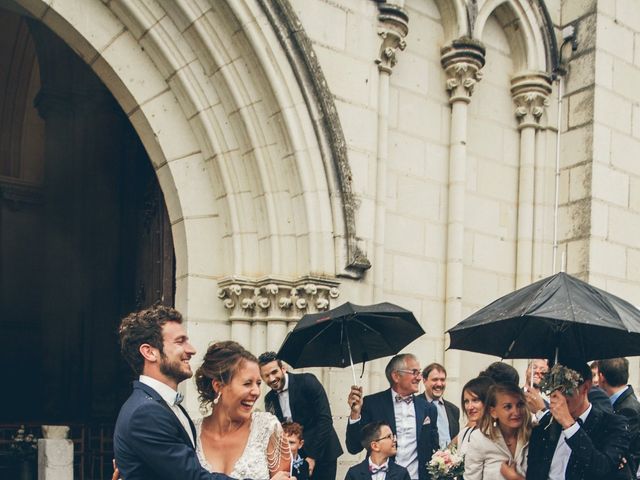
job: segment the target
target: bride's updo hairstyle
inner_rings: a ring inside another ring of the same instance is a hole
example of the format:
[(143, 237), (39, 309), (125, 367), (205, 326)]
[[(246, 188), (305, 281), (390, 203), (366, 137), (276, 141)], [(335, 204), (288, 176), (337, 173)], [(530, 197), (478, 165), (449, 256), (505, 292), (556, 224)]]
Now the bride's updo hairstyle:
[(248, 361), (258, 363), (257, 358), (238, 343), (233, 341), (224, 341), (214, 343), (209, 346), (203, 359), (203, 363), (197, 370), (195, 374), (195, 380), (200, 399), (201, 407), (204, 408), (213, 405), (217, 395), (213, 388), (212, 382), (215, 380), (219, 381), (224, 385), (228, 384), (241, 366)]

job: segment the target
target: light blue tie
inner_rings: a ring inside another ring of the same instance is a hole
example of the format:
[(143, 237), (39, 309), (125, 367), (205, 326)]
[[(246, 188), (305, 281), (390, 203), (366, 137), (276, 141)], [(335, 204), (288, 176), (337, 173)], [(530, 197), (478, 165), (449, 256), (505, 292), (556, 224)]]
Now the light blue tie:
[(445, 408), (444, 404), (442, 402), (435, 400), (431, 401), (436, 407), (438, 411), (437, 427), (439, 436), (439, 440), (440, 448), (443, 449), (447, 447), (451, 441), (449, 430), (449, 426)]

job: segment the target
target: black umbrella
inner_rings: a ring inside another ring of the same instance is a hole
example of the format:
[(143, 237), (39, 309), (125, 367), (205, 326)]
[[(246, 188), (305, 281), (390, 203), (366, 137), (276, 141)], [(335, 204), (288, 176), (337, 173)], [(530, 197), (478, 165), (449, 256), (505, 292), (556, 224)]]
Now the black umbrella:
[(394, 355), (411, 342), (425, 333), (411, 312), (390, 303), (383, 303), (367, 306), (360, 306), (347, 302), (329, 311), (304, 315), (293, 330), (286, 337), (278, 353), (278, 358), (287, 362), (295, 368), (310, 367), (345, 367), (351, 365), (355, 380), (353, 364), (368, 361), (387, 356)]
[(559, 351), (561, 358), (577, 358), (585, 360), (640, 355), (640, 310), (624, 300), (564, 273), (558, 273), (502, 297), (467, 318), (448, 331), (451, 340), (450, 348), (494, 355), (504, 358), (555, 358)]

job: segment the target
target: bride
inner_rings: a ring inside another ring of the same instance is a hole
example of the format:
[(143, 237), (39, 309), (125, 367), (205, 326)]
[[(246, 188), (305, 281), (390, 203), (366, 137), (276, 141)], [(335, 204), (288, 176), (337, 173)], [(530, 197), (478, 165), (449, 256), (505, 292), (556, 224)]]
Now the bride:
[(207, 350), (200, 368), (196, 371), (195, 378), (202, 407), (211, 408), (211, 414), (195, 421), (197, 435), (196, 446), (197, 455), (204, 468), (212, 472), (224, 473), (235, 478), (250, 478), (256, 480), (289, 480), (291, 456), (282, 428), (276, 417), (268, 412), (254, 412), (253, 408), (260, 395), (261, 378), (256, 357), (233, 340), (213, 343)]

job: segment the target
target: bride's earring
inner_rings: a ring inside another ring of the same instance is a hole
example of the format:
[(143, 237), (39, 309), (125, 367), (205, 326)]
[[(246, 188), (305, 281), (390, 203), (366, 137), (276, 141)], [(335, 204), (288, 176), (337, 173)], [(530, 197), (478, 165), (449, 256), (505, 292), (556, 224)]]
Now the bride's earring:
[(221, 393), (218, 393), (216, 397), (214, 398), (213, 403), (215, 405), (217, 405), (221, 396)]
[(493, 426), (494, 428), (497, 427), (497, 419), (494, 418), (493, 421)]

